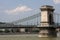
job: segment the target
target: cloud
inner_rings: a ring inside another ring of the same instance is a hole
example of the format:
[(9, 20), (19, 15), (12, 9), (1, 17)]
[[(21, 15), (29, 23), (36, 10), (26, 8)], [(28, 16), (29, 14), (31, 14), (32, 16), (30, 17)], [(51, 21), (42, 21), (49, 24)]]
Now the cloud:
[(59, 4), (60, 2), (60, 0), (53, 0), (53, 1), (55, 4)]
[(11, 14), (19, 13), (24, 12), (31, 11), (33, 9), (26, 6), (19, 6), (15, 8), (10, 10), (5, 10), (6, 13)]

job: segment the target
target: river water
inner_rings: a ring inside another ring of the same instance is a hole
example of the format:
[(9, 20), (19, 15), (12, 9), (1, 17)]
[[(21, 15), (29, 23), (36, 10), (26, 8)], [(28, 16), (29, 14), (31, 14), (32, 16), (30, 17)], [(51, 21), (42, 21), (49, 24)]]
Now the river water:
[(28, 34), (16, 35), (0, 35), (0, 40), (60, 40), (60, 32), (58, 32), (57, 35), (57, 37), (55, 38), (50, 37), (52, 38), (42, 38), (38, 37), (38, 34)]
[(55, 37), (53, 38), (54, 37), (48, 38), (40, 38), (40, 40), (60, 40), (60, 32), (58, 32), (57, 35), (57, 37)]

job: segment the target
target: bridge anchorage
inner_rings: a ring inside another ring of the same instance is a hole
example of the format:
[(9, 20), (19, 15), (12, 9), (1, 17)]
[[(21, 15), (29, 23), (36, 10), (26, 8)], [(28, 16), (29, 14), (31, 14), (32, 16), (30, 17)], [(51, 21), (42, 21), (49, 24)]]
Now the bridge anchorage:
[(53, 6), (45, 5), (40, 8), (41, 10), (41, 18), (40, 27), (40, 31), (38, 36), (41, 37), (56, 37), (57, 36), (56, 32), (57, 34), (56, 29), (54, 26), (53, 13), (54, 9)]

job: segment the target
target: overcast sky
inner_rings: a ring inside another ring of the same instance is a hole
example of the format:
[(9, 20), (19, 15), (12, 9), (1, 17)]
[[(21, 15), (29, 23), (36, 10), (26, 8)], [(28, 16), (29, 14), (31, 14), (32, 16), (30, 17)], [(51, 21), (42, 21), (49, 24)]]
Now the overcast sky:
[(40, 12), (39, 8), (43, 5), (50, 5), (54, 6), (55, 10), (56, 13), (60, 13), (60, 0), (0, 0), (0, 22), (9, 22), (17, 20), (22, 19), (29, 16), (36, 14)]

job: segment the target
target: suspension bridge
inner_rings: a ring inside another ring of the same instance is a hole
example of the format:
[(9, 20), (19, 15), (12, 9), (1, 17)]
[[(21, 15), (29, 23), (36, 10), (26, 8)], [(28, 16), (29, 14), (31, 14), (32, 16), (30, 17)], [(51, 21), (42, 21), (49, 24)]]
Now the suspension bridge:
[[(39, 25), (40, 23), (40, 19), (41, 13), (36, 13), (38, 14), (35, 14), (31, 16), (21, 19), (8, 23), (5, 24), (7, 25), (11, 24), (12, 26), (13, 24), (16, 25), (23, 25), (27, 24), (25, 25)], [(60, 20), (59, 22), (60, 18), (60, 14), (56, 13), (53, 13), (54, 21), (55, 23), (59, 25), (60, 24)], [(30, 22), (30, 24), (28, 23)], [(4, 24), (3, 22), (2, 24)], [(32, 21), (30, 21), (30, 20), (31, 20)], [(25, 24), (24, 24), (24, 23), (25, 23)]]
[[(37, 29), (37, 33), (39, 29), (40, 31), (39, 27), (42, 25), (40, 25), (41, 19), (41, 15), (42, 17), (41, 13), (36, 13), (36, 14), (29, 16), (25, 18), (21, 19), (8, 23), (0, 23), (0, 31), (3, 30), (1, 31), (9, 30), (6, 32), (17, 32), (21, 33), (19, 32), (25, 33), (23, 32), (27, 33), (25, 32), (30, 33), (32, 33), (32, 29), (34, 31), (35, 30), (34, 34), (35, 33)], [(60, 25), (60, 20), (59, 22), (60, 18), (60, 14), (58, 13), (54, 13), (56, 12), (52, 13), (53, 15), (54, 25), (55, 27), (59, 27)], [(50, 24), (50, 26), (51, 26), (51, 25)]]
[[(30, 25), (39, 25), (40, 24), (41, 14), (42, 13), (39, 13), (35, 14), (31, 16), (18, 20), (12, 22), (9, 24), (21, 25), (19, 24), (24, 25), (24, 22), (27, 26), (29, 24)], [(58, 13), (53, 13), (54, 21), (54, 23), (59, 25), (60, 24), (60, 20), (59, 22), (60, 18), (60, 14)], [(30, 24), (28, 23), (30, 22)], [(30, 20), (31, 20), (32, 21), (30, 21)], [(33, 24), (31, 24), (31, 23), (32, 23)]]

